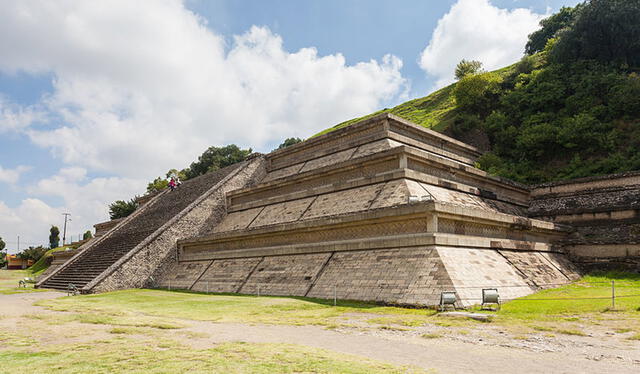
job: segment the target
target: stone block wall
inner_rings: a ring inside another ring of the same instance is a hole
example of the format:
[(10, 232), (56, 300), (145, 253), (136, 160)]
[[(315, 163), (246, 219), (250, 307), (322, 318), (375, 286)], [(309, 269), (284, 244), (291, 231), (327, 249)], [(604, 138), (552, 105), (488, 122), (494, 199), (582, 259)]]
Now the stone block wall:
[(586, 269), (607, 269), (620, 268), (640, 270), (640, 171), (622, 174), (602, 176), (546, 184), (538, 186), (532, 190), (532, 200), (528, 211), (529, 216), (569, 225), (574, 229), (563, 243), (565, 249), (572, 259)]
[(261, 257), (254, 257), (250, 258), (228, 259), (212, 261), (204, 273), (198, 279), (194, 284), (191, 289), (195, 291), (206, 292), (231, 293), (239, 292), (256, 268), (263, 258)]
[(329, 299), (334, 297), (334, 289), (337, 299), (365, 300), (398, 304), (433, 305), (439, 302), (440, 292), (443, 288), (452, 289), (452, 283), (436, 251), (425, 247), (419, 248), (400, 248), (380, 250), (356, 251), (335, 253), (320, 276), (306, 296)]
[(208, 233), (221, 221), (225, 214), (226, 192), (253, 184), (262, 179), (266, 173), (264, 158), (258, 157), (246, 162), (224, 178), (177, 216), (167, 222), (159, 229), (114, 264), (104, 273), (85, 287), (89, 292), (104, 292), (121, 289), (142, 287), (149, 283), (149, 278), (158, 271), (162, 272), (162, 268), (173, 262), (177, 261), (176, 240)]
[(419, 246), (382, 249), (335, 252), (329, 247), (322, 253), (291, 255), (275, 255), (206, 261), (173, 262), (163, 276), (157, 278), (153, 287), (191, 290), (201, 292), (304, 296), (326, 299), (361, 300), (400, 305), (438, 305), (441, 291), (456, 291), (459, 300), (458, 305), (465, 306), (481, 303), (482, 288), (497, 288), (502, 299), (506, 300), (527, 295), (538, 289), (554, 287), (578, 278), (578, 273), (563, 255), (551, 252), (500, 250), (485, 248), (468, 248), (437, 246)]

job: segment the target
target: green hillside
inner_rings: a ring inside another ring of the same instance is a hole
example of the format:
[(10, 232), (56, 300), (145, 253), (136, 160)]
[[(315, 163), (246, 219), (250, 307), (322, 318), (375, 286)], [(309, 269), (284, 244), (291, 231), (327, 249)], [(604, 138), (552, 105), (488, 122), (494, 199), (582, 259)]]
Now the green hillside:
[(436, 130), (477, 146), (485, 152), (477, 165), (492, 174), (531, 184), (557, 180), (628, 171), (640, 169), (640, 29), (635, 22), (640, 16), (640, 0), (589, 0), (573, 8), (565, 8), (541, 22), (541, 28), (530, 35), (526, 48), (527, 54), (515, 64), (493, 72), (461, 70), (457, 82), (424, 97), (341, 123), (320, 133), (326, 133), (383, 112), (390, 112), (422, 126)]
[[(313, 137), (325, 134), (375, 116), (382, 113), (390, 113), (401, 117), (426, 128), (441, 132), (445, 132), (454, 122), (458, 116), (456, 109), (456, 102), (454, 94), (456, 82), (432, 93), (425, 97), (414, 99), (398, 105), (392, 108), (386, 108), (364, 116), (345, 121), (312, 136)], [(508, 76), (518, 64), (514, 64), (500, 69), (493, 72), (501, 76)]]
[(455, 106), (455, 101), (452, 92), (455, 84), (443, 88), (425, 97), (412, 100), (401, 104), (393, 108), (386, 108), (368, 115), (343, 122), (335, 126), (325, 130), (315, 136), (324, 134), (374, 116), (381, 113), (391, 113), (402, 117), (413, 122), (438, 131), (443, 131), (448, 126), (455, 116), (454, 112)]

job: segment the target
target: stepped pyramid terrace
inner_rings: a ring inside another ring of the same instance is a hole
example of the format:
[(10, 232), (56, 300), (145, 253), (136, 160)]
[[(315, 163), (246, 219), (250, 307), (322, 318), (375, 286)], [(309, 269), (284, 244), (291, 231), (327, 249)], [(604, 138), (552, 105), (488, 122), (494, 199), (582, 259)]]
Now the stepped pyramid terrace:
[[(479, 304), (482, 288), (498, 288), (503, 300), (523, 296), (542, 288), (568, 283), (579, 276), (574, 262), (582, 260), (591, 239), (585, 239), (577, 246), (575, 220), (550, 209), (580, 189), (564, 187), (565, 196), (555, 192), (559, 187), (550, 185), (536, 189), (489, 175), (473, 166), (480, 154), (476, 148), (387, 113), (265, 155), (253, 155), (247, 161), (188, 181), (174, 191), (163, 191), (100, 237), (88, 243), (71, 259), (37, 283), (40, 288), (66, 288), (70, 282), (87, 294), (127, 288), (154, 287), (210, 292), (300, 296), (374, 301), (384, 303), (429, 306), (439, 304), (441, 291), (455, 291), (460, 305)], [(622, 184), (627, 194), (638, 196), (640, 181), (638, 175), (607, 178), (609, 189)], [(615, 206), (602, 202), (599, 207), (632, 223), (638, 220), (636, 205)], [(632, 252), (637, 247), (627, 234), (611, 239), (610, 245), (624, 245)], [(607, 258), (607, 254), (599, 253), (588, 261)], [(597, 184), (585, 190), (603, 188)]]

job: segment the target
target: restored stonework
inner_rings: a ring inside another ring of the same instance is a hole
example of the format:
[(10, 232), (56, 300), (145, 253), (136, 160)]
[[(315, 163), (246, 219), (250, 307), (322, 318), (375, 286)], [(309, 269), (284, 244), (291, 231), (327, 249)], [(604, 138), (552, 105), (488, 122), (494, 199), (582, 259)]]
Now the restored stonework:
[(562, 241), (562, 245), (573, 261), (586, 268), (623, 268), (640, 271), (640, 172), (579, 179), (541, 185), (532, 190), (532, 200), (529, 209), (529, 215), (556, 222), (571, 225), (574, 231)]
[[(165, 216), (164, 204), (172, 203), (167, 193), (156, 196), (48, 277), (39, 286), (59, 287), (69, 280), (83, 281), (83, 292), (98, 292), (144, 286), (198, 291), (299, 296), (364, 300), (386, 303), (432, 306), (438, 303), (442, 291), (456, 291), (460, 305), (479, 304), (483, 288), (498, 288), (501, 298), (511, 299), (576, 280), (580, 271), (567, 259), (566, 250), (574, 257), (602, 254), (600, 244), (611, 246), (609, 254), (636, 254), (639, 203), (637, 174), (614, 178), (540, 186), (535, 189), (488, 174), (472, 166), (480, 153), (473, 147), (386, 113), (249, 161), (216, 175), (209, 175), (181, 186), (185, 196), (172, 205), (172, 216)], [(93, 253), (105, 259), (97, 265), (89, 265)], [(602, 224), (613, 219), (626, 225)]]
[(212, 262), (204, 274), (191, 274), (197, 290), (284, 295), (366, 300), (397, 304), (436, 305), (442, 291), (456, 291), (463, 306), (478, 303), (483, 287), (499, 287), (502, 298), (520, 297), (541, 288), (572, 281), (578, 272), (564, 260), (561, 248), (554, 244), (567, 235), (568, 227), (526, 217), (530, 190), (526, 186), (490, 176), (471, 166), (477, 154), (472, 147), (416, 127), (391, 115), (385, 115), (267, 155), (268, 172), (261, 184), (231, 192), (227, 196), (228, 214), (210, 235), (178, 241), (178, 263)]

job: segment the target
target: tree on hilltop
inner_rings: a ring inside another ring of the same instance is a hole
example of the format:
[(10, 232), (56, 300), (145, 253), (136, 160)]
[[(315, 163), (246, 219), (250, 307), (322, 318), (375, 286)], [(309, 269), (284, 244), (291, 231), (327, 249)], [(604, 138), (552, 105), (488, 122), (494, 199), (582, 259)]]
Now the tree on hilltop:
[(118, 200), (109, 205), (109, 212), (111, 220), (115, 219), (127, 217), (131, 214), (136, 210), (138, 206), (137, 197), (135, 197), (128, 201)]
[(239, 162), (243, 161), (252, 153), (252, 149), (242, 149), (234, 144), (233, 144), (222, 147), (210, 147), (199, 156), (197, 161), (193, 162), (185, 171), (187, 179), (190, 179), (204, 174), (208, 172), (215, 171)]
[(526, 54), (531, 55), (544, 50), (546, 45), (549, 40), (556, 37), (559, 31), (571, 26), (575, 18), (577, 11), (581, 6), (581, 3), (575, 7), (563, 7), (556, 13), (540, 21), (540, 29), (530, 34), (525, 49)]
[(455, 71), (455, 76), (456, 80), (460, 80), (465, 77), (472, 74), (476, 74), (482, 71), (482, 62), (475, 60), (468, 60), (462, 59), (457, 65)]
[(562, 30), (558, 35), (559, 39), (553, 50), (552, 56), (555, 62), (562, 63), (580, 60), (594, 60), (609, 64), (613, 63), (624, 68), (640, 69), (640, 28), (638, 24), (640, 17), (640, 0), (589, 0), (574, 10), (575, 18), (570, 27)]
[(299, 143), (303, 141), (302, 139), (296, 137), (292, 137), (284, 140), (283, 143), (280, 144), (277, 149), (282, 149), (293, 145)]
[(49, 242), (50, 248), (57, 248), (59, 245), (60, 239), (59, 235), (60, 231), (58, 227), (52, 225), (50, 229)]
[(93, 237), (91, 232), (92, 231), (88, 230), (83, 234), (82, 240), (87, 240), (92, 238)]

